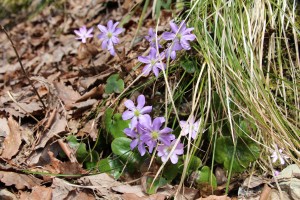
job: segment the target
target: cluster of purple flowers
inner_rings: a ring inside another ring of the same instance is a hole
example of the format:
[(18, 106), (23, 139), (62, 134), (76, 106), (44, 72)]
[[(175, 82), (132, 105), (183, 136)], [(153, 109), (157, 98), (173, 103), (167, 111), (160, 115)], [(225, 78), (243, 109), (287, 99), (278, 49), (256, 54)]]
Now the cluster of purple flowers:
[(137, 99), (137, 103), (136, 107), (132, 100), (126, 100), (125, 105), (128, 110), (125, 111), (122, 116), (123, 120), (127, 120), (131, 119), (130, 128), (124, 129), (124, 133), (132, 139), (132, 141), (130, 145), (131, 149), (138, 148), (138, 150), (142, 156), (147, 152), (152, 153), (157, 146), (157, 155), (161, 158), (163, 162), (166, 162), (169, 155), (171, 152), (170, 158), (171, 162), (175, 165), (178, 161), (178, 155), (183, 155), (183, 144), (179, 142), (175, 148), (176, 149), (172, 152), (173, 147), (176, 143), (175, 135), (172, 134), (172, 129), (168, 127), (162, 127), (165, 121), (165, 117), (157, 117), (152, 120), (149, 114), (152, 110), (152, 106), (145, 106), (145, 95), (139, 95)]
[[(164, 59), (170, 57), (173, 61), (176, 57), (176, 52), (182, 50), (182, 49), (187, 50), (191, 49), (189, 42), (195, 40), (196, 36), (190, 32), (194, 30), (194, 28), (187, 28), (184, 20), (180, 23), (179, 28), (172, 20), (170, 23), (171, 32), (164, 32), (159, 38), (152, 28), (149, 29), (148, 34), (145, 38), (150, 44), (150, 51), (148, 56), (139, 56), (138, 59), (140, 62), (146, 64), (143, 69), (142, 74), (147, 77), (150, 73), (152, 71), (157, 78), (159, 75), (159, 71), (165, 69), (166, 66), (163, 62)], [(119, 43), (118, 35), (122, 33), (125, 30), (117, 27), (120, 22), (114, 22), (111, 20), (107, 23), (107, 27), (99, 24), (97, 27), (101, 32), (97, 37), (102, 40), (102, 49), (107, 49), (111, 55), (115, 56), (115, 50), (114, 46)], [(78, 30), (73, 31), (79, 37), (75, 38), (82, 41), (82, 43), (86, 43), (87, 39), (93, 37), (93, 27), (88, 30), (85, 25)], [(159, 54), (159, 49), (163, 47), (160, 43), (161, 39), (172, 42), (171, 43), (166, 44), (167, 48)]]
[[(98, 26), (97, 26), (101, 33), (97, 36), (101, 41), (102, 39), (102, 49), (107, 49), (110, 53), (110, 54), (114, 56), (115, 54), (115, 50), (114, 45), (118, 44), (119, 42), (119, 40), (118, 35), (122, 33), (125, 30), (117, 27), (119, 23), (119, 22), (112, 23), (114, 22), (111, 20), (107, 22), (107, 27), (104, 26), (99, 24)], [(93, 27), (88, 30), (87, 29), (85, 25), (78, 30), (76, 30), (74, 31), (77, 36), (79, 36), (75, 39), (81, 40), (82, 43), (86, 43), (87, 39), (88, 38), (92, 38), (93, 36), (92, 31), (93, 33)]]
[[(158, 77), (159, 71), (165, 69), (165, 65), (162, 60), (170, 57), (173, 61), (176, 57), (176, 52), (182, 50), (182, 49), (189, 50), (191, 49), (189, 42), (195, 40), (196, 36), (190, 32), (195, 28), (187, 28), (184, 20), (180, 23), (179, 28), (172, 20), (170, 23), (171, 32), (164, 32), (159, 38), (152, 28), (149, 29), (148, 34), (145, 38), (150, 44), (150, 52), (148, 56), (139, 56), (138, 59), (141, 62), (146, 64), (144, 67), (142, 72), (144, 76), (148, 76), (151, 70), (152, 70), (155, 76)], [(166, 49), (159, 54), (159, 49), (163, 47), (160, 43), (161, 39), (163, 39), (167, 41), (171, 41), (171, 43), (168, 43)]]

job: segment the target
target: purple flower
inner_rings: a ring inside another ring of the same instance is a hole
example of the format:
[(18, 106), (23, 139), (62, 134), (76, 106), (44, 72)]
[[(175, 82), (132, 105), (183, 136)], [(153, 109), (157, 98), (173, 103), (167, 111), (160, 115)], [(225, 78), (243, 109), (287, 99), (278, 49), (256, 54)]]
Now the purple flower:
[(179, 27), (172, 21), (171, 20), (170, 24), (172, 32), (165, 32), (162, 34), (162, 38), (167, 41), (172, 40), (173, 42), (170, 47), (170, 48), (167, 52), (167, 54), (171, 56), (172, 60), (176, 58), (176, 51), (183, 49), (188, 50), (192, 49), (191, 48), (189, 42), (195, 40), (196, 36), (190, 32), (195, 29), (193, 28), (186, 28), (186, 25), (184, 21), (181, 22)]
[(145, 144), (144, 143), (140, 138), (142, 133), (142, 131), (139, 124), (138, 126), (137, 124), (137, 132), (133, 130), (130, 128), (123, 129), (125, 134), (133, 139), (131, 143), (130, 142), (130, 147), (132, 151), (136, 146), (137, 146), (141, 156), (144, 156), (146, 152)]
[(180, 121), (180, 123), (179, 123), (181, 128), (183, 132), (183, 136), (190, 134), (193, 139), (196, 139), (199, 128), (200, 123), (200, 119), (195, 122), (195, 119), (193, 115), (192, 117), (190, 117), (188, 121)]
[(171, 128), (166, 127), (160, 130), (160, 129), (162, 125), (165, 121), (164, 117), (158, 117), (153, 120), (153, 124), (150, 117), (151, 116), (143, 118), (140, 122), (142, 127), (144, 131), (144, 133), (141, 137), (141, 140), (147, 144), (149, 148), (149, 151), (151, 154), (158, 141), (168, 146), (172, 143), (170, 142), (175, 139), (175, 136), (173, 134), (169, 134), (173, 131)]
[(150, 46), (156, 49), (156, 41), (157, 39), (158, 47), (158, 48), (162, 48), (162, 47), (159, 43), (159, 42), (161, 38), (158, 38), (155, 33), (153, 29), (151, 27), (148, 32), (148, 34), (149, 35), (145, 36), (145, 38), (150, 44)]
[(272, 160), (273, 164), (274, 163), (278, 160), (279, 160), (281, 165), (284, 165), (285, 164), (285, 160), (290, 158), (285, 154), (284, 154), (282, 149), (278, 149), (276, 145), (275, 147), (275, 150), (273, 152), (271, 156)]
[[(165, 51), (167, 57), (171, 57), (172, 60), (176, 59), (176, 51), (182, 50), (183, 49), (179, 42), (173, 42), (175, 43), (170, 43), (169, 42), (168, 47)], [(175, 39), (175, 41), (177, 40), (179, 39)]]
[[(168, 161), (167, 160), (167, 158), (171, 152), (172, 149), (175, 144), (176, 140), (173, 140), (171, 144), (169, 146), (167, 145), (162, 145), (158, 146), (157, 151), (158, 149), (158, 151), (157, 155), (162, 158), (160, 159), (164, 162)], [(171, 162), (174, 164), (176, 164), (178, 161), (178, 155), (182, 155), (184, 152), (183, 147), (184, 147), (182, 143), (178, 143), (176, 147), (172, 153), (170, 157)]]
[(74, 30), (75, 33), (78, 37), (75, 39), (81, 40), (82, 43), (86, 43), (87, 38), (92, 38), (93, 36), (92, 31), (93, 33), (93, 27), (91, 27), (88, 31), (86, 27), (87, 26), (83, 26), (78, 30)]
[(135, 106), (132, 100), (128, 100), (124, 103), (127, 109), (122, 115), (122, 119), (125, 120), (131, 119), (131, 129), (133, 129), (137, 127), (138, 122), (147, 116), (151, 117), (145, 113), (150, 113), (152, 110), (152, 106), (145, 106), (145, 96), (143, 95), (139, 95), (137, 99), (137, 106)]
[(165, 53), (157, 54), (157, 50), (155, 48), (151, 47), (150, 50), (150, 52), (148, 56), (139, 56), (138, 59), (141, 62), (146, 64), (147, 65), (143, 68), (142, 72), (144, 76), (148, 76), (151, 70), (152, 70), (156, 77), (158, 77), (159, 73), (159, 69), (161, 70), (165, 68), (165, 64), (161, 63), (161, 59), (162, 61), (165, 57)]
[(99, 39), (103, 39), (102, 44), (102, 49), (106, 49), (110, 51), (110, 54), (114, 56), (115, 54), (115, 52), (114, 45), (119, 43), (119, 40), (117, 36), (125, 30), (121, 28), (117, 28), (117, 26), (119, 23), (120, 22), (113, 23), (113, 21), (111, 20), (107, 22), (107, 27), (104, 26), (99, 24), (97, 27), (98, 27), (101, 32), (98, 36)]

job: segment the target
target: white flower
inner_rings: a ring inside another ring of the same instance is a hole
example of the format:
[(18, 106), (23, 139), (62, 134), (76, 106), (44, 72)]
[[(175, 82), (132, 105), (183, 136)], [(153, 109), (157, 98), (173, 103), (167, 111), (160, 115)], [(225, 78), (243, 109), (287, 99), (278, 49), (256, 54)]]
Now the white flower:
[(180, 127), (181, 127), (183, 132), (183, 136), (190, 134), (191, 134), (191, 136), (194, 140), (197, 136), (197, 135), (199, 128), (200, 123), (200, 119), (198, 119), (195, 123), (195, 119), (193, 115), (192, 117), (190, 117), (188, 121), (180, 121)]
[(274, 163), (278, 160), (279, 160), (281, 165), (284, 165), (285, 164), (285, 160), (290, 158), (285, 154), (283, 153), (283, 149), (278, 149), (276, 145), (274, 152), (273, 150), (273, 152), (271, 156), (272, 160), (273, 164)]

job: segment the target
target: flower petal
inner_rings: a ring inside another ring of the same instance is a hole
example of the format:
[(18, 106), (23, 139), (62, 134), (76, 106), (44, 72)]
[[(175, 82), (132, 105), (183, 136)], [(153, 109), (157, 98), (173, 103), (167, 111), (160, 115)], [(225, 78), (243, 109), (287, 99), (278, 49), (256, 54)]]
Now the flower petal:
[(132, 140), (132, 142), (130, 143), (130, 147), (132, 151), (138, 144), (139, 140), (137, 139), (136, 139)]
[(153, 125), (152, 125), (154, 130), (158, 131), (159, 129), (165, 121), (164, 117), (158, 117), (153, 120)]
[(131, 124), (131, 129), (135, 129), (137, 127), (138, 121), (136, 116), (135, 116), (131, 119), (130, 126)]
[(129, 110), (126, 110), (122, 115), (122, 119), (125, 120), (131, 119), (134, 115), (134, 112)]
[(106, 33), (108, 32), (107, 28), (105, 26), (98, 24), (100, 25), (97, 25), (98, 28), (101, 32)]
[(147, 56), (138, 56), (138, 61), (142, 62), (143, 63), (149, 64), (150, 62), (149, 57)]
[(173, 33), (169, 32), (164, 32), (162, 35), (162, 37), (163, 39), (169, 41), (167, 40), (172, 40), (177, 36)]
[(152, 111), (152, 106), (146, 106), (140, 110), (141, 115), (142, 114), (149, 113)]
[(143, 95), (139, 95), (137, 99), (137, 107), (140, 112), (143, 107), (144, 107), (145, 103), (145, 96)]
[(170, 23), (171, 30), (175, 33), (178, 31), (178, 27), (172, 20)]
[(154, 65), (152, 69), (153, 72), (156, 77), (160, 76), (159, 75), (159, 71), (156, 65)]
[(148, 76), (150, 72), (152, 67), (151, 66), (150, 64), (149, 64), (145, 66), (142, 71), (143, 76)]
[(111, 20), (109, 20), (107, 24), (107, 27), (108, 31), (114, 32), (113, 31), (113, 21)]
[(167, 134), (173, 131), (171, 128), (166, 127), (164, 128), (158, 132), (161, 134)]
[(132, 111), (134, 111), (136, 108), (132, 100), (128, 99), (130, 100), (126, 100), (124, 103), (125, 107)]

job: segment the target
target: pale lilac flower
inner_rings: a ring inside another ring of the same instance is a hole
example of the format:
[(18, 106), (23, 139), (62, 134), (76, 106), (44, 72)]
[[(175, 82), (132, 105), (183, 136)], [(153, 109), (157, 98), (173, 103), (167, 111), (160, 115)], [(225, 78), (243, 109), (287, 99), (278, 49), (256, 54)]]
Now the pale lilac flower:
[(274, 171), (274, 176), (277, 176), (281, 173), (277, 170)]
[[(173, 140), (171, 144), (169, 145), (162, 145), (158, 146), (157, 151), (158, 151), (157, 155), (160, 157), (163, 162), (166, 162), (168, 157), (172, 150), (174, 145), (175, 145), (176, 140)], [(172, 153), (170, 157), (171, 162), (174, 164), (176, 164), (178, 161), (178, 155), (182, 155), (184, 152), (183, 147), (184, 149), (184, 145), (182, 143), (178, 143), (176, 147)]]
[(114, 46), (115, 45), (119, 43), (119, 40), (118, 35), (124, 31), (125, 30), (121, 28), (117, 28), (117, 26), (119, 23), (120, 22), (113, 23), (113, 21), (111, 20), (107, 22), (107, 27), (104, 26), (99, 24), (97, 27), (98, 27), (101, 32), (102, 33), (98, 35), (98, 38), (103, 40), (102, 43), (102, 49), (106, 49), (110, 51), (110, 54), (114, 56), (115, 55), (115, 51)]
[(145, 39), (149, 42), (151, 47), (156, 48), (156, 41), (157, 39), (158, 47), (158, 48), (162, 48), (162, 47), (159, 42), (160, 42), (161, 38), (156, 37), (156, 34), (152, 28), (150, 28), (148, 32), (148, 34), (149, 35), (145, 36)]
[[(176, 58), (176, 51), (182, 50), (183, 49), (181, 45), (177, 42), (173, 42), (175, 43), (170, 43), (169, 42), (168, 47), (165, 51), (167, 59), (169, 57), (171, 57), (172, 60), (175, 60)], [(177, 40), (179, 39), (174, 39)]]
[(86, 27), (87, 26), (83, 26), (78, 30), (74, 30), (75, 33), (78, 37), (75, 39), (81, 40), (82, 43), (86, 43), (87, 38), (92, 38), (93, 36), (92, 31), (93, 33), (93, 27), (91, 27), (88, 31)]
[(271, 156), (272, 160), (273, 164), (274, 163), (278, 160), (279, 160), (281, 165), (284, 165), (285, 164), (285, 160), (290, 158), (285, 154), (284, 154), (282, 149), (278, 149), (276, 145), (275, 147), (275, 150), (273, 152)]
[(165, 32), (162, 34), (162, 38), (167, 41), (171, 40), (173, 41), (167, 52), (167, 55), (174, 59), (176, 58), (176, 51), (183, 49), (188, 50), (192, 49), (191, 48), (189, 42), (190, 41), (192, 41), (196, 39), (196, 36), (190, 32), (195, 29), (193, 28), (187, 28), (185, 23), (183, 20), (180, 24), (179, 27), (172, 21), (171, 20), (170, 24), (172, 32)]
[(141, 135), (141, 140), (148, 145), (149, 149), (149, 151), (151, 154), (158, 141), (168, 146), (172, 143), (170, 142), (176, 138), (173, 134), (169, 134), (173, 131), (171, 128), (166, 127), (162, 129), (161, 128), (162, 125), (165, 121), (164, 117), (158, 117), (153, 120), (153, 124), (150, 117), (144, 117), (140, 122), (141, 125), (144, 131), (144, 135)]
[(161, 70), (165, 68), (165, 64), (160, 62), (165, 58), (165, 53), (157, 54), (157, 50), (155, 48), (151, 47), (150, 50), (150, 52), (148, 56), (139, 56), (138, 59), (141, 62), (146, 64), (147, 65), (143, 68), (142, 72), (144, 76), (148, 76), (151, 70), (152, 70), (156, 77), (158, 77), (159, 73), (159, 69)]
[(136, 146), (137, 146), (141, 156), (144, 156), (146, 152), (145, 143), (140, 139), (141, 135), (144, 132), (141, 129), (139, 123), (137, 126), (137, 133), (136, 131), (131, 129), (132, 128), (128, 128), (124, 129), (124, 132), (125, 134), (133, 139), (131, 143), (130, 142), (130, 147), (132, 151)]
[(131, 128), (132, 129), (133, 129), (137, 127), (138, 121), (139, 121), (147, 116), (151, 117), (146, 113), (150, 113), (152, 110), (152, 106), (145, 106), (145, 96), (143, 95), (139, 95), (137, 99), (137, 106), (135, 106), (132, 100), (128, 100), (124, 103), (127, 109), (122, 115), (122, 118), (123, 120), (127, 120), (131, 119), (131, 124), (130, 122)]
[(179, 124), (181, 128), (183, 133), (182, 135), (184, 136), (190, 134), (191, 136), (191, 138), (196, 139), (199, 128), (200, 123), (200, 119), (198, 119), (195, 123), (195, 119), (194, 116), (191, 117), (187, 120), (189, 121), (185, 121), (181, 120)]

